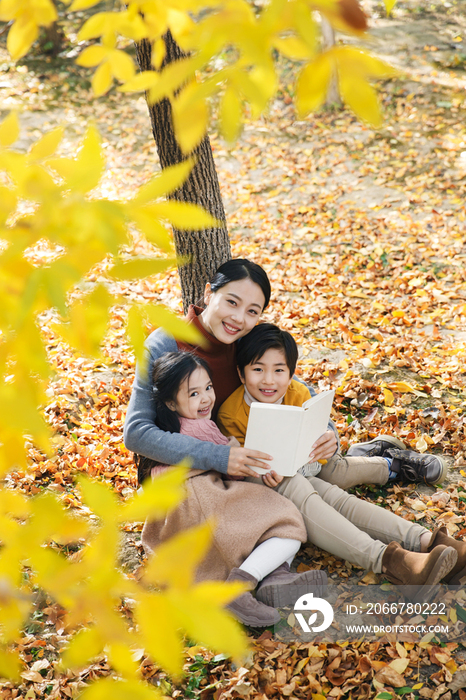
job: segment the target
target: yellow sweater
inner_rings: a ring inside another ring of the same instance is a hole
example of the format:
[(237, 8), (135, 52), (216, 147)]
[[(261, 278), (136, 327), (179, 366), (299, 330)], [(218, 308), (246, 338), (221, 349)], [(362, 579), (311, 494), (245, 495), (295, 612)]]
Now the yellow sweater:
[[(224, 435), (229, 436), (234, 436), (243, 446), (245, 438), (250, 409), (244, 398), (244, 386), (242, 385), (224, 401), (219, 410), (217, 417), (217, 424)], [(310, 391), (306, 386), (296, 380), (292, 380), (290, 385), (285, 394), (282, 405), (300, 406), (311, 397)]]

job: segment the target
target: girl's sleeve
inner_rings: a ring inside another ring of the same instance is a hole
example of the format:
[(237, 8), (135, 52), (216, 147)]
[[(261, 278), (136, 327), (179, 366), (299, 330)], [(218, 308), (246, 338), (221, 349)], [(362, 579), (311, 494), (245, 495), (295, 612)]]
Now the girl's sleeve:
[(173, 465), (178, 463), (187, 457), (191, 459), (191, 468), (213, 470), (226, 474), (230, 449), (228, 445), (216, 445), (177, 433), (170, 433), (163, 431), (155, 425), (155, 404), (153, 396), (152, 371), (154, 361), (167, 352), (177, 351), (177, 346), (173, 337), (158, 329), (149, 336), (146, 342), (146, 354), (147, 360), (145, 368), (138, 363), (134, 384), (125, 420), (124, 433), (124, 441), (127, 449), (162, 463)]

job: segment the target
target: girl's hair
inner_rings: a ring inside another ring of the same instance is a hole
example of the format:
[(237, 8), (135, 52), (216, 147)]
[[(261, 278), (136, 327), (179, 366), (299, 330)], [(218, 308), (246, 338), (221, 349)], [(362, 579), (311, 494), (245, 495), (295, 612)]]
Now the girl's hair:
[(245, 367), (260, 360), (268, 349), (277, 349), (282, 351), (286, 359), (286, 363), (290, 372), (290, 378), (294, 373), (298, 358), (298, 350), (296, 342), (290, 333), (282, 330), (276, 325), (268, 323), (263, 323), (256, 326), (245, 336), (238, 341), (236, 359), (239, 372), (243, 376)]
[(271, 288), (269, 280), (265, 271), (261, 266), (247, 259), (232, 259), (222, 264), (218, 269), (211, 281), (211, 288), (212, 292), (216, 292), (227, 284), (231, 282), (249, 278), (253, 282), (257, 284), (263, 292), (265, 299), (263, 309), (265, 309), (269, 303), (271, 292)]
[(162, 430), (173, 433), (180, 433), (180, 422), (177, 413), (169, 409), (166, 403), (170, 401), (175, 401), (181, 385), (186, 380), (199, 368), (204, 369), (212, 380), (210, 368), (206, 361), (189, 352), (169, 352), (154, 362), (152, 375), (154, 386), (154, 395), (156, 407), (156, 416), (155, 423)]
[[(189, 352), (171, 352), (165, 354), (154, 363), (152, 375), (154, 384), (154, 394), (156, 413), (155, 423), (158, 427), (167, 432), (180, 433), (180, 423), (178, 415), (167, 407), (166, 402), (175, 400), (181, 385), (197, 368), (204, 368), (212, 380), (210, 367), (204, 360)], [(134, 461), (136, 465), (138, 474), (138, 483), (142, 484), (149, 475), (152, 468), (160, 463), (142, 455), (134, 454)]]

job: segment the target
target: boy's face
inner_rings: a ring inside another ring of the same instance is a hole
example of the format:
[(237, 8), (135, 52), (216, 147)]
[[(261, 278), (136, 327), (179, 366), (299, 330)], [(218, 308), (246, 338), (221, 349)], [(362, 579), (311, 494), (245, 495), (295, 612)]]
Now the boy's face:
[(286, 392), (292, 378), (286, 362), (286, 358), (283, 351), (275, 348), (270, 348), (264, 353), (260, 359), (244, 368), (244, 376), (240, 376), (241, 381), (246, 387), (253, 398), (258, 402), (273, 403), (280, 399)]

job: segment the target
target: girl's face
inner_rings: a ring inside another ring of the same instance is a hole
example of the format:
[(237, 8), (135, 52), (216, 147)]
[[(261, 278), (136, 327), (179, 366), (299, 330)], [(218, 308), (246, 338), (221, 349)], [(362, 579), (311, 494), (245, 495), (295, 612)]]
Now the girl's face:
[(182, 417), (192, 419), (210, 418), (215, 400), (215, 395), (211, 380), (208, 374), (204, 368), (197, 368), (190, 376), (183, 381), (177, 393), (175, 401), (166, 402), (168, 407)]
[(241, 380), (255, 401), (267, 403), (273, 403), (283, 397), (289, 387), (292, 378), (287, 364), (285, 354), (281, 349), (269, 348), (257, 361), (244, 367), (244, 376), (239, 375)]
[(205, 300), (207, 307), (199, 318), (206, 329), (219, 341), (226, 344), (230, 344), (247, 334), (256, 324), (265, 304), (265, 298), (260, 286), (248, 278), (230, 282), (215, 292), (211, 291), (209, 283), (206, 287)]

